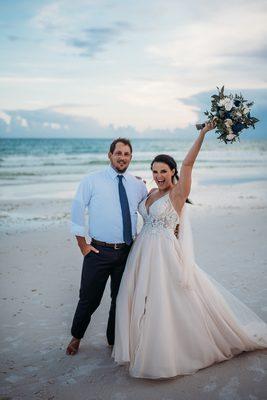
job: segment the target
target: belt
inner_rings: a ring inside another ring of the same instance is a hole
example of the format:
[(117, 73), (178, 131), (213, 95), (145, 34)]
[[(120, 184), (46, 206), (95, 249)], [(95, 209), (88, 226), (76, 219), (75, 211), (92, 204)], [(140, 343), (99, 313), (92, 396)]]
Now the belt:
[(125, 243), (110, 243), (104, 242), (94, 239), (92, 239), (91, 243), (92, 245), (96, 245), (108, 247), (112, 248), (116, 250), (118, 250), (129, 246)]

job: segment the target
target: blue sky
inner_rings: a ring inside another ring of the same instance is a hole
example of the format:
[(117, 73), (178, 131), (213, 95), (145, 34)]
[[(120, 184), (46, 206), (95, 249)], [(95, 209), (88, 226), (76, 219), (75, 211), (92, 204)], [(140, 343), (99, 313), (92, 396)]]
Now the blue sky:
[[(42, 124), (50, 124), (51, 129), (57, 130), (55, 115), (59, 115), (62, 125), (62, 116), (87, 119), (104, 128), (111, 126), (115, 129), (129, 127), (137, 132), (152, 130), (172, 131), (176, 129), (186, 129), (201, 118), (200, 111), (203, 107), (203, 94), (215, 91), (216, 87), (224, 84), (230, 91), (242, 91), (253, 94), (256, 105), (258, 93), (261, 106), (265, 107), (267, 103), (267, 45), (267, 2), (262, 0), (247, 1), (187, 0), (106, 1), (74, 0), (50, 1), (0, 0), (0, 40), (1, 52), (0, 79), (0, 120), (8, 127), (16, 111), (17, 124), (26, 131), (32, 122), (25, 117), (34, 111), (42, 118), (39, 110), (47, 110)], [(47, 109), (51, 113), (48, 121)], [(67, 127), (64, 133), (69, 134)]]

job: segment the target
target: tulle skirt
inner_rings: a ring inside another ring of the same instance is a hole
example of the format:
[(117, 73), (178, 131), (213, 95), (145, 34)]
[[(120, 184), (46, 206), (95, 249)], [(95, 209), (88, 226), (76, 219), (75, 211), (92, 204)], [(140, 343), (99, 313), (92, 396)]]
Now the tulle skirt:
[(173, 377), (177, 375), (193, 374), (200, 369), (231, 358), (239, 353), (267, 347), (267, 325), (255, 313), (201, 269), (194, 263), (185, 283), (184, 275), (185, 265), (184, 251), (180, 241), (170, 232), (162, 234), (159, 232), (153, 233), (143, 229), (135, 242), (129, 255), (117, 299), (115, 334), (115, 342), (112, 355), (117, 363), (121, 364), (128, 363), (131, 376), (155, 379)]

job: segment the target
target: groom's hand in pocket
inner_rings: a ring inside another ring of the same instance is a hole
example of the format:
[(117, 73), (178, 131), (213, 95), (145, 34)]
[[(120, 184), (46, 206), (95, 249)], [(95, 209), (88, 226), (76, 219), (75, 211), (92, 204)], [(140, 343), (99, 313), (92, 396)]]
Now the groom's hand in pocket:
[(82, 253), (84, 257), (90, 253), (92, 252), (97, 253), (99, 253), (99, 250), (98, 250), (94, 247), (92, 245), (86, 244), (86, 246), (82, 249), (81, 250)]
[(98, 250), (93, 246), (87, 243), (84, 237), (76, 236), (78, 244), (79, 247), (84, 257), (91, 252), (98, 253), (99, 253), (99, 250)]

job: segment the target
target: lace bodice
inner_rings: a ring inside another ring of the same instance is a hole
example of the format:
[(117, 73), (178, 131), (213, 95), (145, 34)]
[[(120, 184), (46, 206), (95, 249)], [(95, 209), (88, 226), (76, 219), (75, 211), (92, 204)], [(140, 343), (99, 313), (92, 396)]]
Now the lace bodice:
[(139, 213), (142, 215), (144, 223), (142, 231), (148, 231), (152, 233), (161, 232), (159, 231), (166, 230), (171, 231), (173, 235), (176, 226), (179, 222), (179, 217), (170, 200), (169, 193), (158, 199), (151, 204), (148, 211), (145, 206), (146, 200), (145, 198), (139, 205)]

